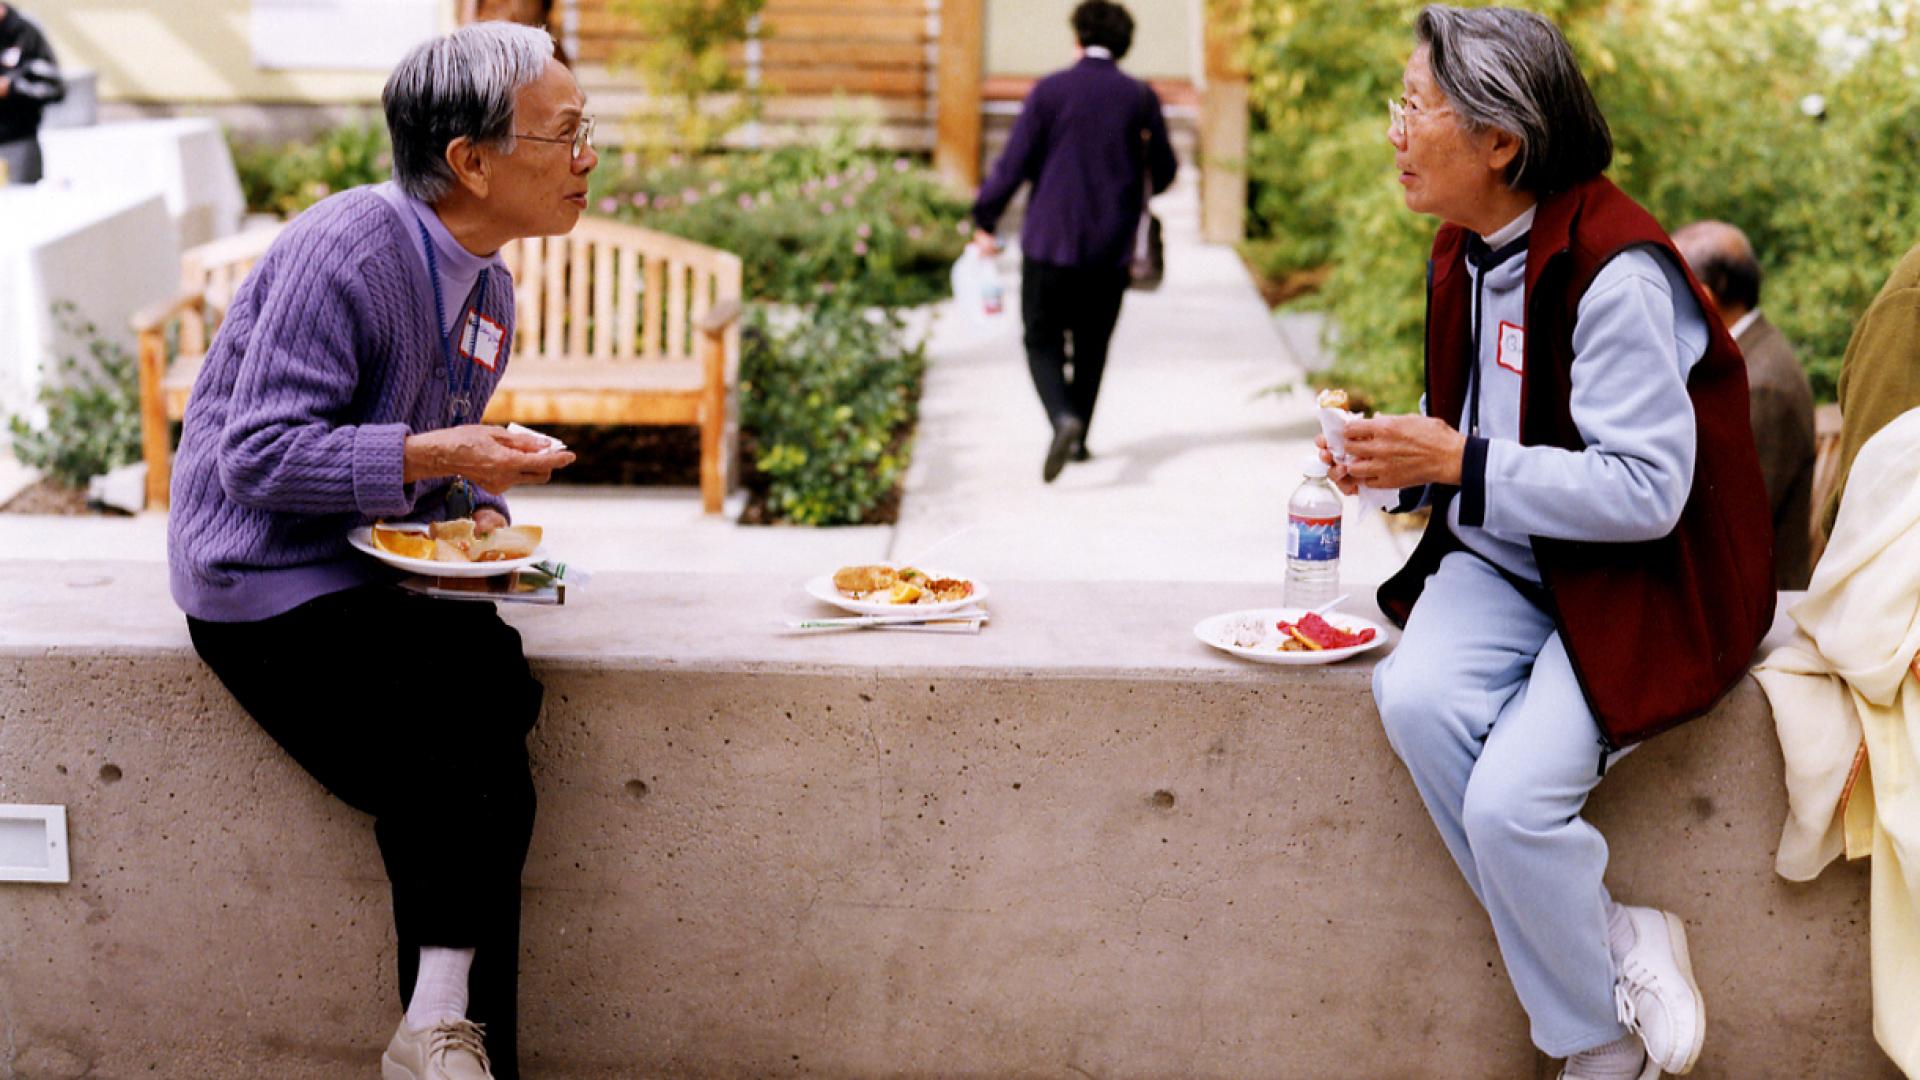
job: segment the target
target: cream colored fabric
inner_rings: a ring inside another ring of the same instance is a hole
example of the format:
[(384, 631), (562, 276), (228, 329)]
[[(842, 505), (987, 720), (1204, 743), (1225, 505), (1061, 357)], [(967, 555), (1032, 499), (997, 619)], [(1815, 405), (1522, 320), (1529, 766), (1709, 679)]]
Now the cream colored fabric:
[(1827, 549), (1814, 572), (1806, 598), (1789, 612), (1799, 629), (1791, 643), (1777, 650), (1754, 672), (1771, 703), (1786, 763), (1789, 811), (1776, 861), (1777, 872), (1792, 880), (1809, 880), (1838, 855), (1872, 856), (1870, 928), (1876, 1039), (1909, 1077), (1920, 1073), (1920, 929), (1920, 682), (1914, 667), (1920, 648), (1920, 408), (1904, 413), (1866, 443), (1860, 452)]

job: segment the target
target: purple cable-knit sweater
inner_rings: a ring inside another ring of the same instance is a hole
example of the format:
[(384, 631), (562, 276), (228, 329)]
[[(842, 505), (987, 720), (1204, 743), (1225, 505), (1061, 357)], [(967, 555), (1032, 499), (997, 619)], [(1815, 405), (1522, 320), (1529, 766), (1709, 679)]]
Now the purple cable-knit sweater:
[[(433, 314), (433, 291), (410, 220), (371, 188), (333, 195), (302, 214), (281, 234), (240, 287), (193, 387), (173, 479), (168, 543), (172, 595), (187, 615), (214, 622), (255, 621), (283, 613), (315, 597), (392, 576), (382, 565), (347, 545), (348, 531), (377, 519), (438, 518), (449, 480), (403, 484), (403, 446), (406, 435), (447, 427), (451, 415), (447, 373)], [(497, 266), (477, 307), (513, 337), (513, 288), (505, 269)], [(505, 348), (494, 372), (469, 361), (474, 418), (482, 412), (506, 366)], [(476, 491), (481, 502), (505, 510), (498, 498)]]

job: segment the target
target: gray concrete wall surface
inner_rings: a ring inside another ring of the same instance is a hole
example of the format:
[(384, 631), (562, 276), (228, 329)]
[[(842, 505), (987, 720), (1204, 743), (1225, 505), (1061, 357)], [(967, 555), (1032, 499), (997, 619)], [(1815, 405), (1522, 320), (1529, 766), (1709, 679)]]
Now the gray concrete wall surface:
[[(977, 637), (877, 633), (787, 636), (775, 620), (815, 610), (785, 577), (604, 574), (560, 609), (509, 608), (549, 693), (531, 744), (542, 809), (526, 879), (523, 1058), (530, 1077), (1550, 1077), (1532, 1048), (1489, 930), (1381, 733), (1368, 696), (1369, 660), (1312, 668), (1256, 667), (1206, 649), (1190, 629), (1206, 614), (1277, 603), (1265, 586), (994, 582), (992, 627)], [(192, 653), (158, 565), (67, 562), (11, 565), (0, 601), (0, 801), (65, 804), (71, 819), (71, 885), (0, 885), (0, 1077), (367, 1077), (396, 1019), (388, 895), (368, 820), (330, 799), (250, 723)], [(1844, 865), (1803, 886), (1771, 872), (1784, 805), (1779, 751), (1762, 694), (1747, 681), (1706, 718), (1655, 740), (1620, 763), (1590, 805), (1614, 852), (1609, 884), (1623, 901), (1671, 907), (1686, 918), (1710, 1017), (1700, 1077), (1894, 1077), (1870, 1036), (1865, 867)]]

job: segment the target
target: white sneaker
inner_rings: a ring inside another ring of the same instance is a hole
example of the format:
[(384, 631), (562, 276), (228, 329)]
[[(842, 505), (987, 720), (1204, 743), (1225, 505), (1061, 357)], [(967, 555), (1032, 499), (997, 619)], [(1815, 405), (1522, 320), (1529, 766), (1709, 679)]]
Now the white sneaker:
[(1706, 1017), (1705, 1002), (1692, 973), (1683, 923), (1677, 916), (1646, 907), (1623, 907), (1636, 935), (1633, 946), (1615, 959), (1618, 970), (1614, 993), (1620, 1021), (1643, 1038), (1651, 1063), (1668, 1073), (1685, 1074), (1695, 1065), (1703, 1046)]
[(489, 1061), (484, 1051), (482, 1027), (464, 1019), (446, 1021), (422, 1030), (411, 1029), (403, 1019), (382, 1058), (382, 1080), (492, 1080)]

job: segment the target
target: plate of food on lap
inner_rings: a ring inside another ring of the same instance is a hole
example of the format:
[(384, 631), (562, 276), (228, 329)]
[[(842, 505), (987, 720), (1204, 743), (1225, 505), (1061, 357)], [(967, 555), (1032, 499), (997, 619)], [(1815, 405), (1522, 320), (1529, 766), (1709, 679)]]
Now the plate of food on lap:
[(850, 612), (867, 615), (932, 614), (955, 610), (983, 601), (988, 594), (985, 585), (972, 579), (950, 574), (936, 574), (916, 567), (887, 564), (848, 565), (806, 581), (803, 589), (811, 597)]
[(1288, 665), (1312, 665), (1333, 663), (1380, 646), (1388, 637), (1385, 628), (1367, 619), (1339, 612), (1322, 615), (1300, 608), (1269, 608), (1231, 612), (1209, 617), (1196, 625), (1193, 632), (1204, 644), (1254, 662)]
[(351, 546), (397, 569), (428, 577), (480, 578), (497, 576), (523, 569), (545, 558), (541, 550), (542, 528), (530, 525), (510, 526), (480, 533), (470, 517), (443, 522), (425, 523), (378, 523), (353, 529), (347, 537)]

